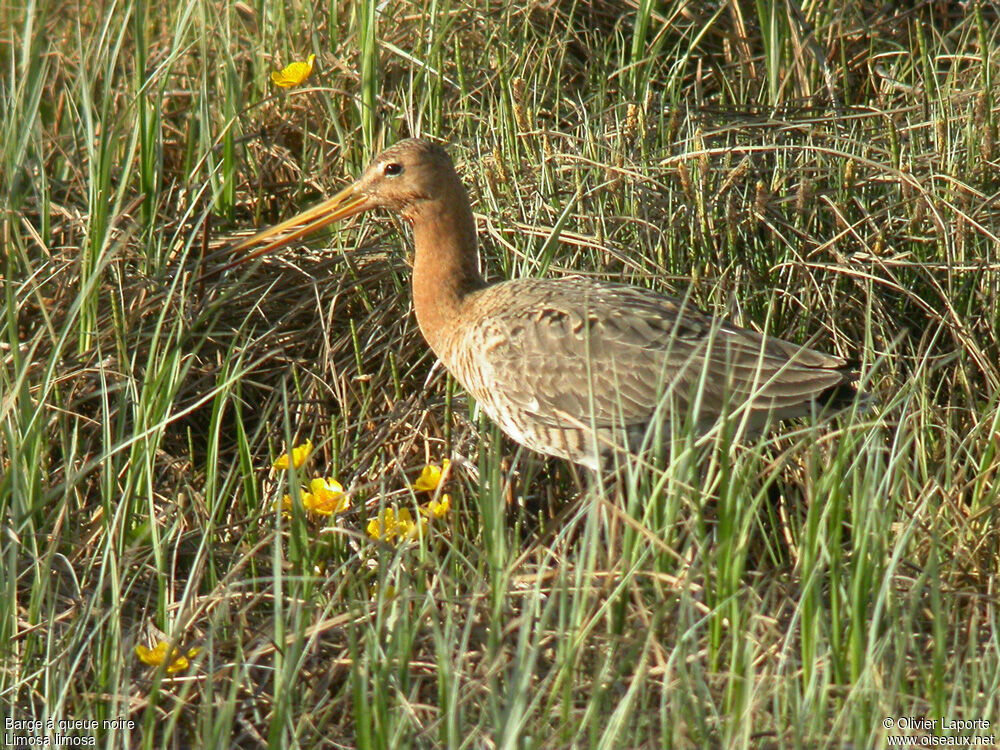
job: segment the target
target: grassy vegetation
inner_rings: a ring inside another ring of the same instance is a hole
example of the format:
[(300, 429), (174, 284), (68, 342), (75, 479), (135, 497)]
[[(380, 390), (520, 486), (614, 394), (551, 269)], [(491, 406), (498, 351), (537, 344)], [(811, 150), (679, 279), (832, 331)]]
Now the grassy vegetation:
[[(132, 719), (134, 728), (78, 732), (108, 747), (874, 747), (924, 730), (884, 726), (886, 716), (990, 720), (994, 728), (931, 732), (943, 736), (995, 734), (1000, 717), (1000, 495), (1000, 289), (998, 11), (987, 3), (681, 2), (428, 3), (160, 3), (126, 0), (104, 4), (0, 3), (0, 248), (4, 313), (0, 317), (0, 697), (5, 717), (46, 721)], [(219, 275), (227, 238), (301, 209), (357, 174), (376, 149), (413, 133), (446, 140), (474, 197), (488, 278), (583, 273), (680, 292), (737, 321), (856, 359), (878, 408), (733, 447), (689, 444), (654, 467), (637, 464), (585, 491), (569, 467), (520, 452), (483, 419), (427, 352), (409, 308), (407, 238), (386, 217), (371, 217), (235, 275)], [(411, 543), (372, 542), (365, 526), (382, 509), (426, 504), (410, 486), (424, 465), (450, 457), (451, 511)], [(337, 477), (351, 496), (351, 511), (321, 520), (302, 511), (300, 485), (315, 476)], [(175, 675), (140, 663), (133, 648), (162, 639), (197, 654)], [(316, 53), (315, 73), (298, 89), (276, 90), (269, 72)], [(270, 469), (275, 456), (308, 438), (317, 446), (310, 463), (287, 474)], [(283, 493), (295, 495), (290, 516), (279, 511)]]

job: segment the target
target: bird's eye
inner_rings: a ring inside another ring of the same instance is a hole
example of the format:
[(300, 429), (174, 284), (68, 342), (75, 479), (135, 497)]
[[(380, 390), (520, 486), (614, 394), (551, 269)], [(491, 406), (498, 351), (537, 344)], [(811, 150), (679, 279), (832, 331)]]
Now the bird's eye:
[(397, 163), (387, 163), (384, 167), (383, 171), (385, 176), (397, 176), (403, 172), (403, 168), (401, 164)]

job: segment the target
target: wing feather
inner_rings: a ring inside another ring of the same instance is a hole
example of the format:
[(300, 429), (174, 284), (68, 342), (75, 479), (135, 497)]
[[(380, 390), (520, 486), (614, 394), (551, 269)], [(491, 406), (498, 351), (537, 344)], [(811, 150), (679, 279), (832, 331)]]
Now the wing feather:
[(686, 302), (637, 287), (580, 279), (543, 280), (521, 279), (490, 287), (490, 307), (470, 317), (478, 322), (467, 334), (478, 381), (472, 391), (500, 392), (517, 409), (548, 425), (566, 426), (565, 414), (599, 426), (646, 424), (667, 393), (680, 408), (687, 408), (696, 394), (700, 395), (700, 418), (717, 418), (722, 412), (748, 401), (750, 410), (808, 413), (811, 401), (830, 388), (848, 380), (843, 359), (739, 327), (711, 317)]

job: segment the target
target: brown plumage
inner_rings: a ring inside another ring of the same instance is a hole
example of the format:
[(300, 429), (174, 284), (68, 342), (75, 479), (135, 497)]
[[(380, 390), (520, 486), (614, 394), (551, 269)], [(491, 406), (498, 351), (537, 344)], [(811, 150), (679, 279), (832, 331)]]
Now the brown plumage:
[(646, 448), (656, 427), (689, 425), (700, 434), (708, 430), (725, 414), (742, 434), (757, 433), (778, 420), (809, 415), (828, 405), (843, 406), (856, 396), (846, 360), (745, 329), (703, 313), (685, 301), (634, 286), (584, 279), (516, 279), (489, 285), (480, 274), (475, 223), (466, 192), (445, 149), (426, 140), (410, 138), (383, 151), (353, 185), (322, 204), (238, 244), (233, 250), (241, 253), (259, 245), (246, 259), (270, 252), (335, 221), (379, 206), (396, 212), (414, 228), (413, 300), (420, 331), (444, 365), (512, 439), (534, 450), (598, 469), (617, 448)]

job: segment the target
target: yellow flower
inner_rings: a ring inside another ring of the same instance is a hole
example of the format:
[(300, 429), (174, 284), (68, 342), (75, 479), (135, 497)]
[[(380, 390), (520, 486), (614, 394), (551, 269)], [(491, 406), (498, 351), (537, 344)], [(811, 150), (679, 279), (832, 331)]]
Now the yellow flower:
[[(284, 494), (280, 503), (280, 507), (285, 517), (290, 519), (293, 506), (293, 501), (290, 494)], [(304, 509), (308, 511), (313, 510), (314, 499), (311, 493), (301, 490), (300, 495), (301, 501)], [(276, 508), (279, 506), (276, 503)]]
[(339, 482), (332, 478), (328, 479), (318, 477), (311, 480), (309, 493), (303, 493), (303, 506), (308, 510), (314, 513), (327, 516), (348, 510), (350, 506), (350, 499)]
[(436, 490), (440, 483), (443, 475), (448, 470), (450, 463), (450, 459), (444, 459), (440, 467), (433, 464), (429, 464), (424, 467), (420, 475), (412, 486), (415, 491), (432, 491)]
[(393, 541), (397, 530), (396, 510), (392, 507), (387, 507), (375, 518), (371, 519), (367, 525), (367, 532), (372, 539), (387, 541)]
[[(135, 647), (135, 651), (140, 660), (149, 666), (158, 667), (168, 660), (169, 643), (160, 640), (153, 649), (140, 644)], [(175, 647), (170, 653), (169, 662), (166, 668), (166, 672), (169, 676), (189, 668), (189, 659), (193, 659), (199, 652), (199, 648), (189, 649), (185, 656)]]
[(274, 84), (284, 88), (288, 88), (296, 86), (304, 82), (312, 72), (315, 54), (310, 54), (307, 61), (303, 62), (299, 61), (290, 64), (280, 71), (275, 71), (271, 73), (271, 78)]
[(395, 543), (401, 540), (413, 539), (426, 532), (427, 526), (426, 522), (416, 523), (413, 518), (408, 508), (396, 509), (388, 506), (378, 517), (371, 519), (367, 525), (367, 532), (372, 539)]
[(429, 519), (442, 518), (447, 515), (450, 509), (451, 499), (449, 494), (443, 494), (439, 500), (431, 500), (427, 505), (420, 508), (420, 512)]
[(287, 453), (282, 455), (273, 463), (273, 467), (280, 470), (288, 470), (290, 462), (297, 470), (303, 465), (313, 450), (313, 446), (311, 440), (307, 439), (304, 444), (294, 447), (291, 453), (291, 458)]
[[(342, 485), (333, 478), (327, 479), (316, 477), (310, 481), (309, 491), (303, 489), (300, 494), (303, 508), (307, 511), (319, 515), (328, 516), (346, 511), (350, 508), (350, 498), (344, 491)], [(293, 503), (291, 495), (285, 493), (279, 506), (287, 515), (292, 511)]]
[(451, 509), (451, 495), (443, 494), (440, 500), (432, 500), (428, 503), (420, 508), (421, 513), (428, 518), (444, 518)]
[(404, 508), (399, 511), (397, 518), (397, 536), (399, 540), (406, 540), (415, 539), (427, 533), (428, 527), (427, 522), (422, 520), (418, 523), (413, 519), (408, 508)]

